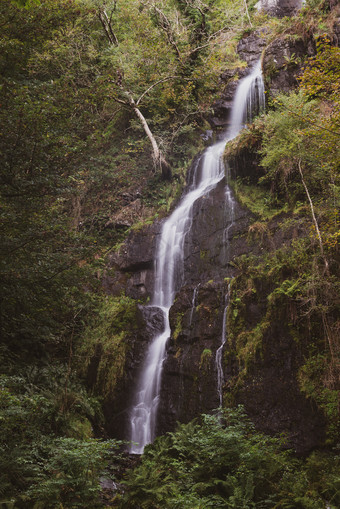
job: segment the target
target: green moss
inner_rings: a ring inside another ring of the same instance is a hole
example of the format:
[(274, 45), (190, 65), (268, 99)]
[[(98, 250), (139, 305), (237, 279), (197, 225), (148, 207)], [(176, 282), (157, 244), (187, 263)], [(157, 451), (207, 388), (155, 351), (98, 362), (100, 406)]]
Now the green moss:
[(270, 322), (265, 319), (252, 329), (247, 331), (242, 332), (237, 336), (236, 341), (236, 347), (237, 357), (240, 364), (245, 372), (246, 373), (250, 365), (255, 358), (257, 353), (261, 350), (262, 346), (262, 342), (264, 333), (268, 330), (270, 326)]
[(200, 360), (199, 369), (205, 372), (209, 369), (210, 365), (210, 360), (212, 356), (212, 352), (211, 350), (206, 348), (207, 349), (204, 349), (201, 355)]
[(287, 203), (283, 204), (275, 203), (275, 199), (268, 191), (265, 187), (261, 187), (258, 185), (252, 185), (243, 183), (240, 179), (230, 181), (230, 184), (239, 202), (246, 207), (258, 218), (262, 221), (269, 220), (284, 212), (287, 213), (289, 208)]
[(268, 226), (267, 222), (263, 222), (257, 221), (252, 224), (248, 229), (248, 242), (253, 242), (257, 243), (259, 242), (261, 246), (263, 242), (263, 241), (271, 236)]
[(98, 365), (96, 370), (94, 386), (95, 391), (105, 397), (112, 396), (118, 381), (120, 380), (124, 373), (126, 353), (129, 347), (129, 336), (137, 326), (136, 321), (136, 301), (125, 296), (118, 297), (107, 297), (100, 304), (96, 317), (93, 322), (85, 331), (81, 345), (79, 349), (79, 353), (83, 361), (80, 367), (80, 371), (86, 374), (92, 360), (98, 358)]
[(159, 215), (155, 214), (154, 215), (150, 217), (143, 220), (141, 220), (133, 224), (129, 230), (129, 231), (133, 231), (136, 232), (141, 231), (146, 227), (152, 225), (155, 220), (156, 220), (158, 216)]
[(203, 260), (207, 258), (208, 252), (207, 250), (200, 250), (200, 259)]
[[(300, 369), (298, 375), (299, 386), (302, 392), (309, 398), (315, 401), (319, 407), (324, 413), (328, 422), (328, 439), (331, 443), (335, 441), (339, 435), (340, 429), (339, 400), (339, 394), (336, 388), (336, 384), (332, 378), (333, 373), (327, 357), (319, 353), (315, 353), (310, 355), (306, 362)], [(320, 384), (321, 380), (325, 384)]]
[(178, 359), (181, 357), (182, 353), (183, 353), (181, 348), (177, 348), (176, 352), (174, 356), (177, 360)]
[[(339, 286), (336, 275), (327, 275), (319, 270), (318, 259), (308, 236), (293, 240), (280, 248), (259, 256), (242, 256), (234, 260), (233, 264), (238, 273), (231, 283), (227, 321), (228, 339), (229, 347), (226, 351), (225, 362), (232, 362), (237, 358), (239, 365), (238, 375), (228, 381), (228, 388), (225, 392), (226, 401), (231, 404), (240, 388), (244, 387), (250, 367), (264, 348), (263, 339), (275, 342), (275, 337), (268, 336), (271, 326), (280, 323), (307, 359), (299, 371), (296, 382), (304, 394), (313, 401), (324, 412), (328, 425), (328, 441), (333, 444), (339, 435), (338, 364), (338, 343), (335, 317), (339, 314), (338, 302)], [(289, 223), (284, 219), (282, 228), (290, 228), (297, 220), (300, 225), (300, 219), (294, 218)], [(256, 315), (248, 312), (254, 304), (257, 308)], [(311, 354), (307, 349), (307, 345), (314, 348)]]
[(176, 324), (175, 329), (173, 333), (173, 337), (175, 341), (177, 340), (182, 330), (182, 321), (184, 314), (185, 313), (178, 313), (178, 314), (176, 318)]

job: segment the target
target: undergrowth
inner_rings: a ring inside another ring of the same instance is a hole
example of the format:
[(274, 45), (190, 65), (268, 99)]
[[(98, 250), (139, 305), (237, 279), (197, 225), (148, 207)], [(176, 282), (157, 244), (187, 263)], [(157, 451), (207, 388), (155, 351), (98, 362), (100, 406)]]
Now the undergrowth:
[(332, 454), (314, 453), (305, 462), (296, 459), (288, 452), (283, 452), (281, 448), (282, 444), (280, 440), (268, 437), (256, 432), (241, 408), (220, 411), (214, 415), (204, 415), (191, 423), (179, 425), (176, 431), (159, 438), (151, 445), (146, 447), (141, 464), (129, 472), (125, 481), (125, 493), (116, 507), (130, 509), (171, 509), (244, 508), (263, 509), (268, 508), (285, 509), (289, 508), (324, 509), (326, 504), (333, 509), (340, 503), (340, 493), (337, 472), (339, 465), (339, 458), (335, 450)]

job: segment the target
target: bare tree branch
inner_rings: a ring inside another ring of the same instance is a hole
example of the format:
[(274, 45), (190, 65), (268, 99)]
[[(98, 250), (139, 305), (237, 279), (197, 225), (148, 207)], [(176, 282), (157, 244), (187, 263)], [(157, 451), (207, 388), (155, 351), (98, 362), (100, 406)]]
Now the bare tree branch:
[(246, 12), (249, 22), (250, 26), (252, 26), (252, 23), (250, 18), (248, 9), (247, 0), (244, 0), (245, 8)]
[(111, 18), (110, 20), (105, 10), (100, 10), (98, 13), (99, 20), (100, 20), (107, 37), (111, 45), (113, 45), (117, 46), (118, 44), (118, 40), (112, 28)]
[[(123, 88), (123, 78), (119, 69), (117, 70), (118, 78), (118, 83), (116, 83), (122, 91), (123, 95), (128, 99), (124, 100), (117, 97), (113, 97), (113, 100), (126, 107), (130, 107), (134, 112), (140, 121), (145, 132), (151, 143), (153, 151), (153, 158), (155, 167), (161, 170), (162, 176), (167, 179), (171, 179), (171, 168), (164, 157), (152, 132), (148, 124), (146, 119), (138, 107), (139, 104), (144, 96), (158, 84), (174, 78), (175, 77), (166, 77), (154, 83), (140, 96), (137, 102), (134, 99), (131, 92)], [(104, 30), (111, 45), (118, 45), (118, 40), (112, 29), (111, 22), (107, 15), (105, 10), (98, 12), (98, 16), (102, 24)]]
[(214, 39), (220, 34), (227, 29), (230, 28), (230, 24), (228, 24), (223, 27), (209, 36), (206, 43), (203, 45), (197, 47), (192, 50), (191, 50), (189, 54), (192, 54), (197, 52), (209, 46), (212, 39)]
[(136, 102), (137, 107), (140, 103), (143, 97), (153, 88), (159, 84), (163, 82), (169, 81), (169, 80), (178, 78), (178, 76), (171, 76), (161, 79), (154, 83), (145, 91), (143, 93)]
[(315, 214), (313, 203), (311, 198), (306, 184), (304, 178), (301, 165), (301, 161), (299, 158), (298, 163), (298, 167), (302, 183), (306, 193), (310, 206), (313, 220), (317, 235), (319, 243), (321, 255), (322, 255), (324, 262), (326, 271), (329, 275), (329, 269), (328, 262), (324, 253), (323, 243), (322, 240), (317, 220)]

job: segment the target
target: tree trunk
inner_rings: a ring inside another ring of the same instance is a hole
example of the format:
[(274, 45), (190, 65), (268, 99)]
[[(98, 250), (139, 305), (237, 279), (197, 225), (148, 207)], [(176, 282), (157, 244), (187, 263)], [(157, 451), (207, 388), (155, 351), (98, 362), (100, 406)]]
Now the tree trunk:
[(159, 148), (156, 140), (152, 133), (144, 116), (140, 110), (137, 106), (133, 98), (130, 94), (128, 94), (129, 102), (135, 113), (141, 122), (143, 128), (151, 143), (153, 150), (153, 156), (154, 164), (156, 168), (161, 170), (163, 178), (167, 179), (171, 179), (171, 170), (170, 166), (165, 159), (162, 154)]
[(315, 214), (314, 209), (313, 203), (311, 198), (306, 184), (304, 178), (301, 166), (301, 162), (302, 161), (298, 160), (298, 166), (301, 179), (304, 188), (310, 205), (313, 220), (317, 235), (319, 243), (321, 254), (323, 258), (325, 266), (326, 272), (328, 275), (329, 273), (329, 269), (328, 262), (324, 253), (323, 244), (320, 232)]
[[(124, 101), (117, 98), (115, 100), (123, 105), (131, 107), (141, 122), (142, 126), (152, 145), (153, 151), (153, 158), (155, 167), (161, 170), (161, 173), (164, 179), (170, 180), (172, 176), (170, 165), (166, 161), (159, 148), (157, 142), (150, 129), (145, 118), (138, 107), (139, 103), (145, 94), (149, 91), (156, 85), (161, 82), (170, 79), (170, 78), (161, 79), (154, 84), (145, 91), (136, 103), (131, 93), (123, 89), (122, 82), (122, 77), (118, 69), (117, 71), (119, 81), (118, 85), (122, 90), (128, 101)], [(106, 11), (104, 10), (98, 12), (98, 16), (102, 24), (104, 30), (109, 41), (112, 46), (118, 46), (118, 40), (112, 28), (111, 21), (108, 17)], [(113, 8), (116, 9), (116, 1)]]
[(250, 26), (252, 26), (251, 20), (249, 14), (247, 2), (247, 0), (244, 0), (245, 8), (248, 19)]

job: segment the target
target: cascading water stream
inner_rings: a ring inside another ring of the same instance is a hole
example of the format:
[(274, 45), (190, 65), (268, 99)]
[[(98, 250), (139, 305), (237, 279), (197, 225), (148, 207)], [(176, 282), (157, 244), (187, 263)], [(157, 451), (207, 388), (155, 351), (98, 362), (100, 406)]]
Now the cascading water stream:
[(229, 284), (227, 292), (225, 296), (225, 300), (223, 314), (222, 330), (221, 341), (221, 346), (217, 350), (215, 359), (217, 371), (217, 388), (219, 399), (219, 406), (222, 407), (223, 399), (223, 388), (224, 380), (223, 363), (222, 359), (223, 351), (226, 340), (226, 329), (227, 313), (229, 301), (230, 284)]
[(213, 189), (221, 180), (224, 176), (224, 166), (222, 158), (226, 143), (235, 137), (240, 131), (249, 117), (249, 107), (259, 95), (261, 88), (263, 99), (255, 101), (258, 109), (264, 106), (264, 97), (260, 63), (259, 61), (249, 76), (241, 80), (238, 86), (233, 103), (230, 126), (225, 135), (224, 139), (208, 148), (203, 154), (200, 174), (196, 173), (193, 179), (193, 183), (175, 210), (164, 223), (161, 232), (156, 255), (155, 284), (152, 305), (160, 308), (164, 315), (164, 331), (155, 337), (150, 346), (146, 357), (137, 388), (134, 405), (130, 412), (131, 440), (130, 453), (141, 454), (146, 444), (153, 441), (159, 400), (162, 366), (165, 356), (166, 343), (170, 335), (169, 310), (175, 298), (175, 294), (183, 283), (184, 277), (184, 244), (185, 238), (191, 227), (193, 206), (198, 199)]
[(196, 304), (196, 300), (198, 291), (200, 284), (200, 282), (194, 289), (192, 301), (192, 304), (190, 313), (189, 326), (191, 326), (193, 318), (193, 316)]
[[(254, 68), (251, 74), (241, 81), (238, 86), (233, 103), (231, 126), (229, 130), (229, 137), (227, 142), (236, 137), (242, 128), (245, 122), (250, 122), (259, 112), (265, 108), (265, 102), (264, 85), (261, 72), (261, 65), (259, 61)], [(226, 324), (229, 299), (230, 285), (229, 285), (224, 304), (222, 329), (221, 342), (221, 346), (217, 349), (215, 359), (217, 374), (217, 389), (220, 407), (222, 406), (223, 400), (223, 387), (224, 383), (223, 360), (223, 352), (226, 341)], [(226, 204), (229, 210), (229, 224), (224, 233), (224, 243), (226, 251), (229, 246), (229, 232), (234, 223), (234, 200), (230, 188), (227, 183), (225, 192)], [(237, 131), (237, 124), (241, 127)]]

